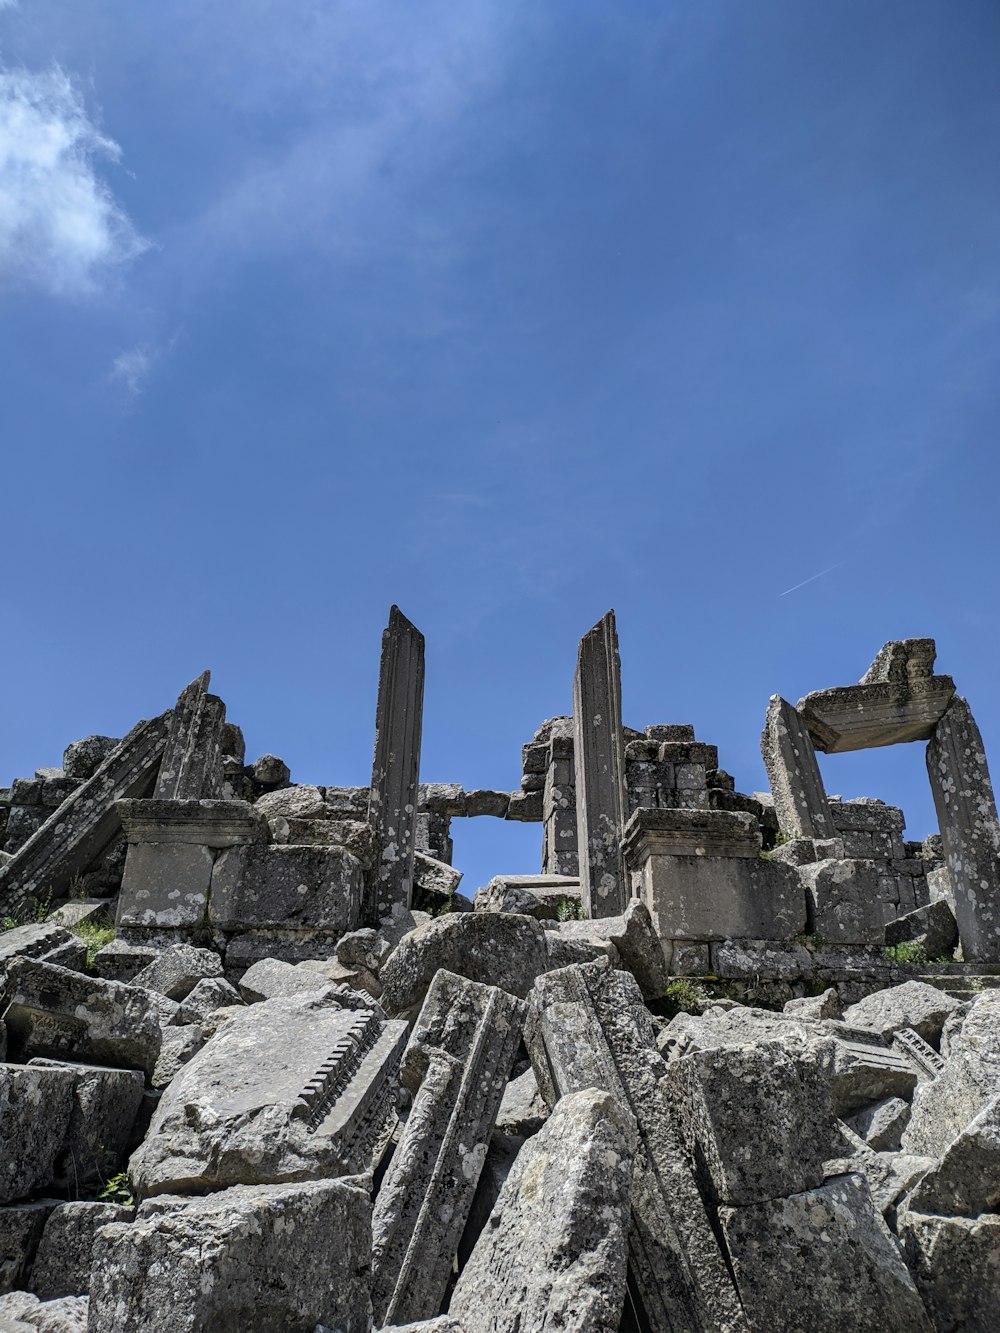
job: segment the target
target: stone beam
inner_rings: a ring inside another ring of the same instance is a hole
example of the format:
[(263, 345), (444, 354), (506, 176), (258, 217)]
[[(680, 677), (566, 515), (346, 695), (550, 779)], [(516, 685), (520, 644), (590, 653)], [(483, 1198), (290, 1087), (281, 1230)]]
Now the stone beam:
[(625, 811), (624, 741), (621, 714), (620, 661), (614, 614), (611, 610), (580, 641), (573, 694), (574, 756), (581, 892), (585, 915), (593, 917), (623, 914), (629, 895), (623, 867), (621, 841)]
[(55, 811), (0, 870), (0, 911), (11, 915), (51, 895), (60, 896), (74, 877), (102, 852), (121, 826), (115, 803), (122, 798), (149, 796), (163, 755), (171, 716), (170, 710), (155, 719), (138, 723), (98, 767)]
[(223, 793), (223, 775), (221, 759), (221, 743), (226, 710), (222, 699), (207, 692), (211, 672), (205, 671), (182, 691), (172, 712), (169, 731), (153, 797), (162, 800), (219, 799)]
[(808, 731), (796, 709), (779, 695), (773, 695), (770, 700), (761, 741), (761, 750), (770, 785), (780, 829), (789, 838), (830, 839), (836, 835), (814, 747)]
[(373, 1308), (376, 1324), (404, 1324), (432, 1317), (440, 1310), (511, 1068), (519, 1046), (526, 1005), (507, 992), (438, 970), (402, 1059), (401, 1080), (414, 1094), (413, 1106), (376, 1201), (373, 1218)]
[(939, 723), (927, 748), (927, 767), (955, 903), (955, 913), (965, 962), (1000, 962), (1000, 832), (996, 803), (981, 736), (966, 699), (955, 697)]
[(372, 926), (397, 905), (409, 908), (411, 902), (418, 807), (418, 788), (424, 681), (424, 637), (395, 606), (391, 608), (387, 629), (383, 630), (369, 814), (376, 841), (378, 858), (365, 915)]

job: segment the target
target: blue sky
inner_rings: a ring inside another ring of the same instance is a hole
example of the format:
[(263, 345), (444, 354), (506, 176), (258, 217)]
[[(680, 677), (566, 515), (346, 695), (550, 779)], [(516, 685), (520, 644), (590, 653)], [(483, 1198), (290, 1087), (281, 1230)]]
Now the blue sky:
[[(929, 635), (975, 711), (996, 767), (1000, 750), (996, 623), (1000, 266), (1000, 10), (992, 0), (721, 0), (411, 3), (0, 0), (0, 428), (3, 551), (0, 782), (58, 761), (67, 741), (157, 713), (206, 665), (254, 754), (280, 753), (301, 782), (364, 783), (370, 770), (379, 634), (394, 600), (428, 636), (423, 778), (514, 788), (521, 746), (542, 718), (569, 710), (577, 638), (611, 605), (618, 614), (627, 723), (693, 721), (746, 791), (764, 785), (757, 741), (768, 698), (857, 680), (885, 639)], [(934, 827), (920, 745), (823, 760), (828, 789), (903, 803), (913, 837)], [(493, 873), (537, 868), (539, 830), (482, 819), (456, 829), (456, 860), (471, 890)]]

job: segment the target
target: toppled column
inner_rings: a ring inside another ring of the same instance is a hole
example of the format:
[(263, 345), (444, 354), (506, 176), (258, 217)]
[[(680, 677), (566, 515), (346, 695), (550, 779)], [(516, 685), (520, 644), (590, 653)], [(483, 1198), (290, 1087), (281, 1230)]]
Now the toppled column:
[(764, 729), (761, 736), (761, 750), (770, 785), (780, 829), (789, 838), (829, 839), (836, 836), (827, 798), (811, 738), (797, 710), (779, 695), (773, 695), (770, 700)]
[(154, 719), (138, 723), (86, 781), (64, 801), (11, 858), (0, 866), (0, 911), (12, 914), (36, 901), (62, 892), (72, 879), (106, 848), (120, 827), (115, 803), (120, 799), (148, 795), (155, 781), (165, 746), (171, 715), (169, 711)]
[(450, 1303), (449, 1313), (475, 1333), (504, 1333), (510, 1329), (557, 1328), (569, 1333), (618, 1328), (625, 1296), (630, 1189), (637, 1137), (634, 1118), (616, 1097), (596, 1088), (562, 1097), (541, 1132), (520, 1151), (486, 1226), (461, 1274)]
[(579, 871), (584, 912), (588, 916), (610, 916), (623, 914), (629, 895), (623, 866), (621, 845), (625, 809), (624, 740), (621, 716), (620, 661), (614, 614), (611, 610), (580, 641), (573, 696), (574, 744), (577, 819), (579, 839)]
[(927, 748), (927, 767), (955, 903), (955, 913), (965, 962), (1000, 962), (1000, 832), (995, 798), (980, 732), (965, 698), (954, 698), (938, 724)]
[(526, 1005), (505, 991), (439, 970), (428, 993), (402, 1061), (401, 1079), (415, 1095), (411, 1112), (376, 1201), (373, 1219), (373, 1308), (377, 1324), (403, 1324), (434, 1316), (439, 1310), (469, 1212), (509, 1074), (519, 1044)]
[(551, 1106), (568, 1094), (595, 1087), (606, 1090), (635, 1117), (639, 1135), (633, 1181), (629, 1257), (631, 1280), (651, 1333), (674, 1333), (679, 1329), (708, 1333), (726, 1333), (747, 1328), (738, 1298), (676, 1130), (666, 1091), (667, 1068), (657, 1050), (651, 1022), (634, 978), (598, 962), (558, 970), (538, 979), (532, 998), (526, 1037), (541, 1092)]
[(205, 671), (182, 691), (172, 712), (169, 731), (153, 798), (160, 800), (191, 800), (220, 798), (223, 793), (223, 781), (221, 741), (226, 712), (224, 700), (207, 692), (211, 672)]
[(418, 809), (418, 788), (424, 680), (424, 637), (394, 605), (391, 609), (387, 628), (383, 632), (376, 716), (376, 730), (369, 810), (369, 818), (374, 830), (378, 855), (374, 883), (365, 915), (373, 926), (397, 904), (408, 908), (411, 904)]

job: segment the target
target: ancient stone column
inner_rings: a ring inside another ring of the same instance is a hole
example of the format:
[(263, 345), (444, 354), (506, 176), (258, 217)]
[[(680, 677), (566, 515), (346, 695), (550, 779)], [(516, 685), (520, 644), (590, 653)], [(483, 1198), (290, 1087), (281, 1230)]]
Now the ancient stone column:
[(827, 798), (811, 738), (797, 710), (779, 695), (772, 695), (760, 744), (781, 831), (789, 838), (829, 839), (836, 836)]
[(996, 804), (981, 735), (965, 699), (956, 696), (941, 719), (927, 748), (927, 767), (955, 903), (955, 913), (965, 962), (1000, 962), (1000, 832)]
[(407, 907), (411, 904), (418, 809), (418, 788), (424, 680), (424, 638), (395, 605), (391, 607), (388, 625), (383, 634), (376, 716), (376, 729), (369, 813), (379, 854), (365, 915), (373, 926), (397, 904)]
[(226, 710), (222, 699), (207, 692), (211, 672), (205, 671), (182, 691), (173, 710), (167, 741), (153, 798), (161, 800), (219, 799), (223, 793), (223, 775), (221, 759), (221, 743)]
[(622, 915), (630, 895), (624, 874), (621, 845), (625, 809), (624, 742), (621, 714), (620, 658), (613, 610), (580, 640), (573, 695), (574, 745), (577, 820), (579, 837), (579, 870), (584, 911), (588, 917)]

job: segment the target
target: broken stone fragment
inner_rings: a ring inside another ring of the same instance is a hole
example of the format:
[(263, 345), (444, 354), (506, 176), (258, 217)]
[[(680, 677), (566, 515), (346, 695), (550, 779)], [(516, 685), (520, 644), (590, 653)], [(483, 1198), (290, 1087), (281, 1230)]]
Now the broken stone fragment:
[(907, 1207), (917, 1213), (974, 1218), (982, 1214), (996, 1212), (1000, 1199), (1000, 1094), (991, 1099), (949, 1145), (940, 1160), (924, 1176), (907, 1201)]
[(981, 993), (973, 1003), (960, 1030), (950, 1038), (947, 1063), (937, 1078), (920, 1083), (913, 1098), (911, 1120), (903, 1135), (902, 1146), (907, 1152), (940, 1157), (989, 1100), (1000, 1093), (1000, 989)]
[(105, 980), (130, 983), (134, 977), (156, 958), (158, 950), (151, 944), (135, 944), (116, 937), (100, 948), (94, 956), (93, 963), (94, 970)]
[(319, 820), (328, 818), (328, 813), (323, 793), (318, 786), (302, 784), (263, 794), (254, 803), (255, 810), (269, 819), (279, 817), (286, 819)]
[(88, 1333), (88, 1298), (84, 1296), (62, 1297), (52, 1301), (43, 1302), (32, 1293), (16, 1291), (0, 1298), (0, 1326), (4, 1333)]
[(526, 1071), (510, 1081), (505, 1090), (496, 1121), (496, 1133), (511, 1136), (529, 1137), (537, 1132), (548, 1117), (549, 1109), (539, 1091), (534, 1071), (529, 1067)]
[(138, 987), (94, 978), (46, 963), (18, 958), (7, 967), (4, 995), (7, 1005), (5, 1016), (11, 1053), (21, 1060), (37, 1055), (57, 1058), (90, 1059), (150, 1073), (155, 1065), (161, 1041), (159, 1012), (152, 994)]
[(835, 831), (813, 745), (803, 720), (793, 706), (775, 694), (770, 700), (760, 744), (780, 829), (787, 839), (833, 837)]
[(839, 1019), (842, 1015), (841, 1002), (836, 988), (830, 987), (817, 996), (807, 996), (786, 1001), (782, 1011), (797, 1017), (815, 1019)]
[[(44, 1226), (53, 1209), (59, 1206), (60, 1200), (51, 1198), (0, 1207), (0, 1294), (25, 1286)], [(4, 1122), (0, 1119), (0, 1130), (4, 1129)], [(9, 1143), (4, 1132), (4, 1143)]]
[(598, 1333), (618, 1327), (625, 1296), (631, 1183), (637, 1135), (634, 1118), (615, 1096), (597, 1088), (563, 1096), (540, 1133), (523, 1147), (501, 1191), (497, 1204), (460, 1276), (449, 1309), (469, 1333), (504, 1333), (511, 1329), (559, 1328), (567, 1333)]
[(181, 1024), (167, 1026), (163, 1032), (163, 1038), (159, 1054), (150, 1080), (152, 1088), (163, 1089), (169, 1085), (182, 1067), (201, 1049), (205, 1042), (205, 1033), (199, 1024)]
[(65, 1142), (73, 1109), (74, 1077), (69, 1070), (5, 1064), (0, 1066), (0, 1137), (4, 1150), (0, 1158), (0, 1205), (21, 1199), (52, 1184), (57, 1172), (57, 1162)]
[(47, 1301), (66, 1296), (87, 1295), (89, 1290), (93, 1245), (97, 1228), (110, 1223), (129, 1220), (133, 1214), (131, 1209), (118, 1204), (80, 1201), (61, 1204), (48, 1215), (31, 1272), (31, 1288), (41, 1300)]
[(900, 1029), (911, 1028), (932, 1045), (937, 1046), (945, 1021), (959, 1006), (959, 1002), (942, 990), (923, 982), (912, 980), (899, 985), (872, 993), (844, 1011), (844, 1022), (852, 1026), (870, 1029), (887, 1041)]
[(450, 900), (457, 889), (463, 877), (462, 872), (449, 865), (417, 850), (414, 856), (414, 884), (425, 892), (439, 896), (443, 900)]
[(207, 692), (211, 674), (207, 670), (182, 690), (172, 711), (167, 739), (153, 794), (155, 801), (180, 801), (221, 798), (223, 785), (222, 758), (222, 737), (225, 720), (225, 705), (221, 698)]
[(922, 948), (927, 959), (950, 958), (958, 941), (958, 929), (953, 910), (946, 901), (937, 900), (902, 915), (885, 925), (885, 942), (887, 946), (893, 946), (906, 942), (917, 944)]
[(169, 946), (132, 979), (132, 984), (156, 991), (176, 1001), (183, 1001), (199, 982), (207, 978), (221, 978), (223, 971), (222, 961), (213, 950), (196, 947), (183, 942)]
[(860, 1176), (842, 1176), (819, 1188), (745, 1207), (721, 1207), (719, 1218), (750, 1327), (761, 1332), (819, 1327), (827, 1333), (931, 1333), (931, 1326), (910, 1275), (880, 1214), (876, 1211), (866, 1182)]
[(16, 926), (0, 933), (0, 970), (16, 957), (33, 958), (77, 971), (85, 970), (87, 950), (85, 942), (57, 923), (47, 921)]
[(669, 976), (661, 943), (655, 932), (648, 908), (639, 899), (631, 899), (622, 916), (609, 916), (583, 921), (570, 921), (559, 923), (556, 932), (547, 931), (546, 940), (551, 955), (554, 934), (566, 941), (590, 939), (611, 943), (615, 947), (621, 966), (635, 977), (645, 998), (649, 1000), (661, 997), (667, 987)]
[(263, 786), (282, 786), (290, 782), (291, 773), (287, 764), (278, 757), (270, 754), (266, 754), (259, 757), (253, 764), (250, 771), (254, 781)]
[(268, 958), (253, 964), (244, 974), (239, 983), (239, 993), (246, 1002), (251, 1003), (296, 995), (319, 992), (328, 988), (332, 979), (322, 972), (303, 969), (288, 963)]
[(990, 1213), (975, 1218), (927, 1216), (913, 1211), (904, 1211), (900, 1217), (899, 1232), (906, 1258), (936, 1333), (993, 1333), (997, 1326), (997, 1311), (1000, 1307), (1000, 1216)]
[(139, 1071), (34, 1058), (27, 1068), (51, 1068), (69, 1072), (73, 1080), (73, 1094), (70, 1120), (55, 1168), (54, 1182), (64, 1189), (75, 1190), (92, 1181), (105, 1180), (122, 1169), (127, 1148), (143, 1098), (144, 1078)]
[(199, 980), (182, 1002), (176, 1017), (176, 1022), (180, 1024), (200, 1024), (218, 1009), (232, 1005), (238, 1005), (242, 1003), (240, 992), (222, 977), (212, 976)]
[(563, 875), (503, 875), (492, 878), (485, 887), (478, 889), (474, 899), (474, 910), (481, 912), (511, 912), (535, 917), (540, 920), (559, 920), (563, 917), (577, 917), (582, 915), (579, 878)]
[(883, 1099), (859, 1112), (848, 1121), (851, 1127), (873, 1151), (899, 1151), (902, 1133), (909, 1121), (911, 1112), (908, 1103), (897, 1097)]
[(406, 1024), (381, 1021), (371, 1009), (341, 1009), (335, 989), (313, 994), (266, 1001), (234, 1011), (209, 1042), (178, 1073), (163, 1094), (145, 1140), (130, 1160), (129, 1172), (138, 1196), (223, 1188), (227, 1185), (337, 1175), (370, 1168), (379, 1158), (394, 1124), (398, 1060), (406, 1037)]
[(90, 778), (100, 765), (121, 744), (120, 739), (101, 735), (91, 735), (68, 745), (63, 753), (62, 770), (66, 777), (81, 779)]
[(111, 1224), (98, 1231), (94, 1247), (91, 1283), (91, 1328), (123, 1333), (201, 1333), (206, 1329), (310, 1333), (318, 1327), (350, 1333), (369, 1333), (372, 1318), (369, 1293), (370, 1205), (365, 1181), (351, 1178), (279, 1185), (237, 1186), (197, 1199), (163, 1198), (142, 1205), (133, 1224)]
[(504, 991), (440, 970), (431, 986), (402, 1059), (401, 1080), (413, 1094), (413, 1104), (376, 1201), (373, 1215), (372, 1302), (378, 1322), (396, 1322), (431, 1317), (440, 1309), (511, 1068), (520, 1042), (526, 1005)]

